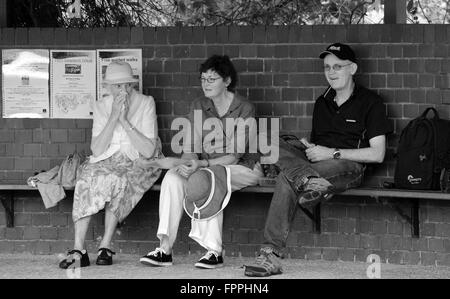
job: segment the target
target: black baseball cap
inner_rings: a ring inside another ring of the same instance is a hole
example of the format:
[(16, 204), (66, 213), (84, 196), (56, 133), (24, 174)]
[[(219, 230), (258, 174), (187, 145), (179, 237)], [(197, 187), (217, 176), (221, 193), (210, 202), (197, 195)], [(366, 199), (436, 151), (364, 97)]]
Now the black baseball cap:
[(351, 47), (345, 44), (339, 43), (335, 43), (328, 46), (325, 51), (324, 51), (318, 56), (322, 59), (325, 57), (329, 54), (333, 54), (337, 57), (342, 60), (349, 60), (355, 63), (356, 63), (356, 57), (354, 52), (351, 48)]

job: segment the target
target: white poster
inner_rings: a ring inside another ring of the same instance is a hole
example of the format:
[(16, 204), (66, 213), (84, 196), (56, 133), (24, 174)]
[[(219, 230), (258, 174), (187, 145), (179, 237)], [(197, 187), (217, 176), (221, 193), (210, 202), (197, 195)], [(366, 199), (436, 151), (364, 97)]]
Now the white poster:
[(49, 118), (49, 51), (42, 49), (9, 49), (7, 50), (2, 50), (2, 113), (4, 118)]
[(133, 72), (133, 76), (140, 80), (137, 84), (136, 89), (142, 94), (142, 49), (102, 49), (97, 51), (97, 87), (98, 91), (97, 95), (97, 99), (101, 99), (105, 93), (102, 82), (103, 82), (104, 74), (108, 64), (114, 61), (121, 61), (129, 63), (132, 68)]
[(96, 96), (96, 54), (95, 50), (50, 50), (51, 69), (50, 86), (51, 118), (92, 119), (93, 111), (93, 106)]

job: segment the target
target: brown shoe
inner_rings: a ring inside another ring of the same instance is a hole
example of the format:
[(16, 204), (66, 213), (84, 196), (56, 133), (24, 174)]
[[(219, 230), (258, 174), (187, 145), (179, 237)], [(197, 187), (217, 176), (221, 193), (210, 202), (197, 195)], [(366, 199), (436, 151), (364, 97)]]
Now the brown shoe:
[(299, 204), (303, 206), (313, 206), (321, 201), (329, 200), (333, 196), (334, 186), (327, 180), (321, 177), (315, 177), (309, 179), (305, 185), (302, 193), (301, 191), (298, 201)]
[(274, 253), (273, 249), (269, 247), (265, 247), (260, 250), (260, 255), (256, 259), (255, 264), (251, 265), (244, 265), (245, 270), (244, 274), (247, 276), (256, 277), (265, 277), (273, 275), (282, 274), (282, 268), (280, 260), (278, 256)]

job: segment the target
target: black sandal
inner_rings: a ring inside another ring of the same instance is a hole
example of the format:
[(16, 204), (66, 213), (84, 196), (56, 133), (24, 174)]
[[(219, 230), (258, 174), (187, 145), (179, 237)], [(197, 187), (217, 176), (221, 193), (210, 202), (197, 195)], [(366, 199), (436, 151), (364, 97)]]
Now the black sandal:
[(113, 263), (112, 259), (112, 255), (115, 255), (115, 252), (107, 248), (101, 248), (97, 251), (99, 252), (96, 263), (98, 265), (112, 265)]
[[(68, 251), (66, 259), (62, 260), (59, 265), (60, 268), (65, 269), (69, 268), (71, 265), (75, 263), (75, 267), (79, 266), (80, 267), (85, 267), (90, 266), (90, 262), (88, 254), (86, 250), (85, 249), (83, 254), (83, 252), (79, 250), (74, 249), (69, 251)], [(75, 262), (79, 260), (79, 264)]]

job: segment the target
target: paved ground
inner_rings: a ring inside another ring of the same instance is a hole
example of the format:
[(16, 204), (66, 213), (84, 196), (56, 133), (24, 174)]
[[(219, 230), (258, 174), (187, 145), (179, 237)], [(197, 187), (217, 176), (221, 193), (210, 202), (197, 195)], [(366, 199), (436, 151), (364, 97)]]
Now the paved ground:
[[(244, 279), (242, 264), (252, 263), (253, 259), (249, 258), (225, 257), (225, 267), (214, 270), (204, 270), (195, 268), (193, 264), (200, 256), (195, 255), (174, 257), (174, 266), (162, 268), (144, 266), (138, 262), (139, 256), (123, 254), (117, 254), (114, 258), (114, 266), (95, 266), (95, 257), (91, 254), (91, 262), (93, 266), (81, 268), (80, 277), (90, 279), (99, 278), (164, 279)], [(283, 259), (284, 274), (270, 277), (274, 279), (317, 279), (321, 278), (336, 279), (366, 279), (369, 264), (348, 262), (311, 261), (295, 259)], [(68, 278), (66, 271), (58, 268), (59, 257), (54, 255), (9, 254), (0, 254), (0, 279), (16, 278), (20, 279), (27, 278), (46, 278), (55, 279)], [(398, 279), (396, 278), (409, 279), (424, 278), (428, 279), (439, 278), (450, 278), (450, 267), (420, 266), (410, 266), (402, 265), (380, 264), (381, 278)]]

